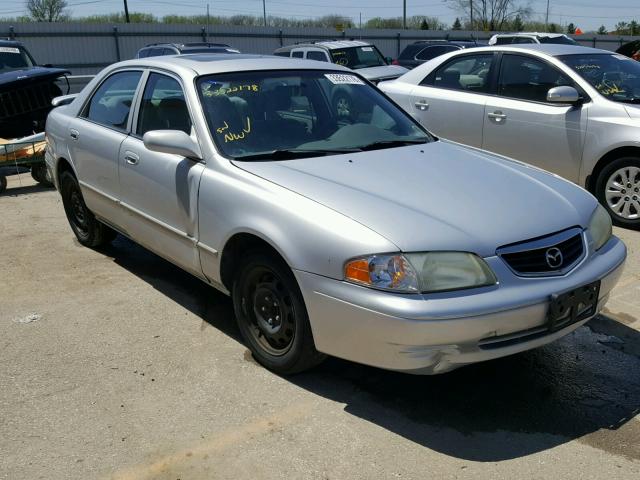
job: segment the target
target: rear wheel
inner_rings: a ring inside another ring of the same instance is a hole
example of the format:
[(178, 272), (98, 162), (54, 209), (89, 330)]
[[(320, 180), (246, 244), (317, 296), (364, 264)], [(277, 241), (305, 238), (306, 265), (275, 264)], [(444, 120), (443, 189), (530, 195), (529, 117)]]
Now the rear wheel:
[(614, 224), (624, 227), (636, 229), (640, 229), (640, 158), (634, 157), (623, 157), (615, 160), (606, 166), (600, 173), (596, 181), (596, 195), (601, 204), (609, 211)]
[(34, 180), (41, 184), (45, 186), (52, 186), (53, 184), (45, 164), (38, 164), (31, 167), (31, 175)]
[(78, 183), (75, 177), (69, 172), (63, 172), (60, 179), (62, 200), (65, 212), (70, 225), (79, 242), (83, 245), (89, 247), (97, 247), (110, 242), (117, 236), (116, 232), (99, 221), (87, 207), (85, 203)]
[(279, 374), (292, 374), (308, 369), (320, 363), (326, 357), (315, 349), (314, 343), (305, 305), (295, 278), (287, 265), (280, 259), (272, 255), (256, 252), (248, 256), (241, 266), (233, 284), (232, 293), (234, 308), (240, 332), (256, 360), (265, 367)]

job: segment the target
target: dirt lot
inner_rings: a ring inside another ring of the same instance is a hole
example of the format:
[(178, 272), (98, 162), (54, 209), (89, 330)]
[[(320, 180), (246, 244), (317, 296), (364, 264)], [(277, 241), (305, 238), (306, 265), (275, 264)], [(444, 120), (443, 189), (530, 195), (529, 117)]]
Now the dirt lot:
[(314, 372), (283, 379), (257, 366), (239, 340), (229, 299), (122, 237), (101, 252), (83, 248), (76, 242), (65, 220), (58, 193), (35, 186), (30, 177), (10, 178), (9, 189), (0, 197), (2, 261), (0, 308), (0, 479), (242, 479), (271, 478), (319, 479), (426, 478), (538, 478), (589, 479), (640, 478), (640, 232), (616, 230), (629, 246), (630, 256), (624, 276), (604, 314), (562, 340), (538, 350), (435, 377), (417, 377), (382, 371), (331, 358)]

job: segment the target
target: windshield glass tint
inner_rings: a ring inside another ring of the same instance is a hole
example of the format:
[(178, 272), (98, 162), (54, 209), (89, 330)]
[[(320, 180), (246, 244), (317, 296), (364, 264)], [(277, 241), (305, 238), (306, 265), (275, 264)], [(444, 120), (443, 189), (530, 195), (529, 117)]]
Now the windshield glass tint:
[(386, 65), (384, 58), (374, 46), (363, 46), (359, 47), (352, 47), (348, 48), (331, 50), (331, 54), (334, 63), (354, 69)]
[(355, 75), (344, 72), (313, 70), (300, 71), (242, 72), (200, 77), (196, 84), (211, 134), (223, 155), (234, 158), (250, 157), (285, 150), (289, 152), (327, 154), (370, 148), (406, 143), (423, 143), (430, 140), (428, 134), (404, 113), (389, 101), (377, 90)]
[(0, 47), (0, 71), (16, 70), (21, 69), (33, 67), (33, 64), (30, 58), (23, 49), (16, 47)]
[(614, 101), (630, 103), (640, 103), (640, 63), (622, 55), (614, 54), (589, 54), (587, 55), (569, 55), (561, 57), (562, 61), (568, 65), (590, 83), (603, 96)]

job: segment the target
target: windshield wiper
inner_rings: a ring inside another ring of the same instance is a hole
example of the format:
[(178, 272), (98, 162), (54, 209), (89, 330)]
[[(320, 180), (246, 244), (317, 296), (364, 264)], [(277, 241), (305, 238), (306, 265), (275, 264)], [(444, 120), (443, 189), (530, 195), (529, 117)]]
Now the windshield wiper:
[(244, 155), (235, 157), (234, 160), (247, 161), (260, 161), (283, 160), (320, 156), (324, 156), (337, 154), (352, 153), (362, 151), (358, 148), (336, 148), (334, 149), (278, 149), (266, 152)]
[(397, 147), (417, 144), (421, 144), (428, 143), (429, 139), (400, 139), (396, 140), (386, 140), (378, 141), (365, 145), (358, 147), (359, 150), (363, 151)]

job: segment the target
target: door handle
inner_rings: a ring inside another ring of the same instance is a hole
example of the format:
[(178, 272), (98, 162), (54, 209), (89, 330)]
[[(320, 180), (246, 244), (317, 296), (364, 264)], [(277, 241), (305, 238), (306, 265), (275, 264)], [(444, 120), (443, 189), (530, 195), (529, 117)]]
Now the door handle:
[(138, 155), (130, 151), (125, 151), (124, 158), (127, 163), (131, 165), (135, 165), (139, 163), (139, 159), (140, 160)]
[(415, 102), (415, 108), (421, 111), (424, 111), (428, 110), (429, 106), (429, 105), (426, 101), (422, 100), (420, 101)]
[(79, 136), (79, 132), (78, 131), (74, 129), (70, 129), (69, 132), (71, 138), (75, 140), (78, 140)]
[(502, 113), (502, 111), (494, 111), (496, 112), (488, 113), (488, 117), (495, 120), (496, 122), (500, 122), (506, 119), (507, 115)]

